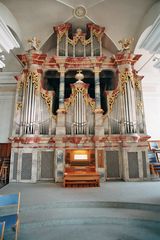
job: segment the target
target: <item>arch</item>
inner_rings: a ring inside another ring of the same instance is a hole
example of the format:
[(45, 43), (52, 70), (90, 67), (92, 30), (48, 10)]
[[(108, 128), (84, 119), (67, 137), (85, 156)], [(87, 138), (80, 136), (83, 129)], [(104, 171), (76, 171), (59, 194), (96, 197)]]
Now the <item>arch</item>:
[[(137, 37), (138, 35), (137, 43), (135, 47), (135, 51), (141, 48), (143, 48), (150, 51), (150, 49), (146, 46), (144, 47), (146, 41), (148, 42), (147, 45), (152, 45), (151, 41), (149, 41), (154, 39), (155, 35), (156, 34), (160, 35), (158, 33), (160, 30), (160, 23), (159, 25), (160, 19), (160, 3), (158, 0), (156, 3), (152, 5), (152, 6), (146, 13), (141, 24), (139, 31)], [(150, 39), (150, 35), (152, 35), (151, 37)], [(157, 42), (157, 38), (156, 36), (156, 40)]]
[(9, 10), (4, 4), (0, 3), (0, 14), (1, 18), (9, 28), (13, 31), (14, 31), (14, 32), (18, 38), (18, 40), (15, 36), (16, 40), (21, 41), (22, 41), (21, 31), (18, 23), (16, 19)]

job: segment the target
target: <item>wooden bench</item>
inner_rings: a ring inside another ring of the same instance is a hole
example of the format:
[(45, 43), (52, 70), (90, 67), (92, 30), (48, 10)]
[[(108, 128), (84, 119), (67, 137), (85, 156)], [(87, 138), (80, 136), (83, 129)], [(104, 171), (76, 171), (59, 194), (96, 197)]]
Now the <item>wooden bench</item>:
[(0, 215), (0, 222), (5, 222), (5, 229), (10, 229), (15, 230), (15, 240), (19, 239), (18, 238), (19, 223), (19, 219), (20, 201), (20, 193), (15, 193), (17, 194), (1, 195), (0, 196), (0, 210), (4, 210), (5, 211), (5, 215)]
[(95, 172), (75, 171), (77, 172), (65, 172), (64, 177), (64, 187), (99, 187), (100, 185), (100, 177), (99, 173)]
[(4, 240), (4, 232), (5, 226), (5, 222), (0, 222), (0, 240)]

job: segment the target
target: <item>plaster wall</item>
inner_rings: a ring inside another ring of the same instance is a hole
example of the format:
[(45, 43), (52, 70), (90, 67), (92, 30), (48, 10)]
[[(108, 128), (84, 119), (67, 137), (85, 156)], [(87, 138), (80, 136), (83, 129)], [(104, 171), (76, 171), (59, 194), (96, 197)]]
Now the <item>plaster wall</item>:
[(7, 25), (11, 28), (12, 28), (19, 38), (21, 41), (21, 32), (18, 24), (16, 20), (16, 19), (9, 10), (4, 4), (0, 3), (0, 15), (2, 19), (5, 23)]
[(15, 93), (13, 92), (0, 92), (0, 143), (3, 143), (8, 142), (8, 137), (10, 137), (11, 136), (12, 128), (13, 115), (14, 111), (15, 97)]
[(149, 96), (151, 97), (144, 96), (144, 104), (145, 112), (146, 124), (148, 136), (149, 134), (153, 140), (160, 139), (160, 113), (159, 109), (160, 103), (160, 97), (156, 96)]

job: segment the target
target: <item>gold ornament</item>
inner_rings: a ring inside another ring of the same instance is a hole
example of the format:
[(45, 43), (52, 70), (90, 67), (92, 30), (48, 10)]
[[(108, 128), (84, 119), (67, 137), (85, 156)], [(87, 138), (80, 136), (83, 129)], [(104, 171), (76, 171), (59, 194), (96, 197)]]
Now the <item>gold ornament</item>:
[(35, 50), (39, 50), (39, 47), (41, 42), (38, 38), (34, 37), (32, 39), (28, 39), (28, 41), (29, 45), (30, 43), (31, 49)]
[(137, 103), (137, 108), (142, 114), (143, 112), (143, 103), (144, 102), (140, 101), (138, 102)]
[(135, 88), (139, 90), (140, 92), (141, 90), (141, 80), (143, 77), (136, 75), (135, 74), (134, 79)]
[(85, 83), (81, 82), (83, 83), (79, 82), (81, 83), (76, 82), (76, 85), (75, 83), (73, 89), (72, 87), (72, 92), (71, 96), (67, 99), (66, 99), (64, 103), (66, 111), (68, 110), (69, 106), (73, 104), (75, 102), (76, 96), (79, 93), (77, 92), (81, 92), (87, 105), (89, 104), (91, 107), (92, 111), (96, 110), (95, 109), (95, 100), (89, 97), (88, 92), (88, 88), (87, 88)]
[(28, 81), (31, 80), (34, 86), (35, 90), (38, 90), (40, 86), (40, 77), (39, 73), (35, 72), (29, 72), (27, 78), (27, 87), (28, 85)]
[(132, 42), (133, 44), (134, 38), (127, 38), (129, 39), (125, 38), (123, 39), (118, 41), (118, 42), (121, 46), (121, 51), (123, 51), (130, 50), (131, 46)]
[(119, 88), (121, 89), (119, 89), (122, 94), (125, 94), (125, 85), (128, 81), (129, 80), (130, 80), (133, 88), (134, 88), (134, 81), (132, 72), (126, 71), (125, 69), (125, 71), (120, 73), (120, 78), (119, 76), (120, 80), (120, 87)]
[(49, 96), (47, 92), (43, 93), (45, 92), (41, 93), (42, 98), (44, 99), (48, 107), (48, 111), (50, 112), (52, 99), (51, 100), (51, 96)]
[(17, 102), (16, 107), (17, 110), (20, 110), (22, 107), (22, 102)]
[(111, 114), (113, 107), (113, 105), (119, 94), (119, 90), (117, 88), (116, 90), (109, 92), (108, 97), (108, 103), (109, 111)]

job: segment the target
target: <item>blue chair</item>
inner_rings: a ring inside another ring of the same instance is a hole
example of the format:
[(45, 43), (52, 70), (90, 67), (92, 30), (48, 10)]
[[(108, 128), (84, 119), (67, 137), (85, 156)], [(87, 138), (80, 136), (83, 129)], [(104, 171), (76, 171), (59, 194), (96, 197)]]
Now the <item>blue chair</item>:
[(0, 240), (4, 240), (4, 232), (5, 226), (5, 222), (0, 222)]
[(151, 151), (160, 151), (160, 149), (158, 145), (158, 143), (153, 141), (154, 142), (150, 141), (149, 142), (149, 147)]
[(15, 240), (17, 240), (18, 236), (19, 225), (20, 223), (19, 219), (20, 201), (20, 193), (16, 193), (18, 194), (1, 195), (0, 196), (0, 209), (2, 208), (8, 210), (8, 208), (11, 212), (12, 208), (13, 208), (15, 212), (10, 214), (8, 214), (8, 213), (2, 216), (0, 216), (0, 222), (5, 222), (5, 227), (6, 229), (10, 229), (15, 230)]
[(157, 161), (157, 156), (155, 152), (149, 151), (148, 152), (148, 158), (150, 163), (156, 163)]

